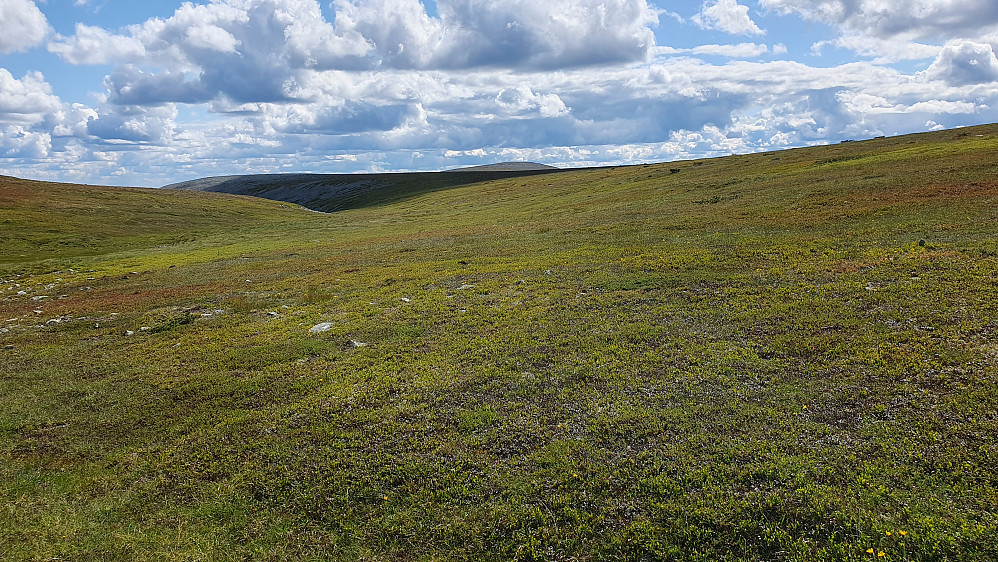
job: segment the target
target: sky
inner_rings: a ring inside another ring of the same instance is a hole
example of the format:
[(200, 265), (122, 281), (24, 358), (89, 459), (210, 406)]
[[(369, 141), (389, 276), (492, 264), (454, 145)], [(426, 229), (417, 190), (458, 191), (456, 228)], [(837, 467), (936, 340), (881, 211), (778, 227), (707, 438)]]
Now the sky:
[(766, 151), (998, 121), (998, 2), (991, 0), (509, 0), (0, 0), (0, 174), (51, 181), (153, 187), (206, 176), (290, 172), (335, 173), (436, 170), (505, 161), (531, 161), (566, 167), (633, 164)]

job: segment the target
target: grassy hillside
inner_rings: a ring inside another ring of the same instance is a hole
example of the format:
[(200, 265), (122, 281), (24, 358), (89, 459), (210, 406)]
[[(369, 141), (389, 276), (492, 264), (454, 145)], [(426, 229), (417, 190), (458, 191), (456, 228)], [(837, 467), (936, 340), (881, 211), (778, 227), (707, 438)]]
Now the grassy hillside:
[(998, 560), (998, 295), (998, 125), (900, 138), (695, 162), (563, 172), (456, 186), (331, 214), (314, 213), (290, 204), (215, 194), (66, 186), (0, 178), (0, 558), (7, 560), (455, 560)]

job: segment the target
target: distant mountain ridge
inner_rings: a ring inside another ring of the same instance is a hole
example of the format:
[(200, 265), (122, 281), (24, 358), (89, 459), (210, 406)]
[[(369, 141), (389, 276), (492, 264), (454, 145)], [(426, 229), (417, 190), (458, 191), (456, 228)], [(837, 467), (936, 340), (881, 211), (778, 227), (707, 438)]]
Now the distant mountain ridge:
[(506, 178), (560, 172), (564, 170), (540, 164), (524, 162), (510, 162), (441, 172), (384, 173), (372, 174), (284, 174), (234, 175), (203, 178), (167, 185), (163, 189), (216, 192), (252, 196), (299, 204), (311, 209), (325, 212), (385, 204), (427, 192), (480, 182)]
[(469, 171), (514, 171), (518, 172), (527, 171), (551, 171), (559, 169), (555, 167), (538, 163), (530, 162), (511, 161), (499, 163), (459, 168), (451, 170), (447, 170), (448, 172)]

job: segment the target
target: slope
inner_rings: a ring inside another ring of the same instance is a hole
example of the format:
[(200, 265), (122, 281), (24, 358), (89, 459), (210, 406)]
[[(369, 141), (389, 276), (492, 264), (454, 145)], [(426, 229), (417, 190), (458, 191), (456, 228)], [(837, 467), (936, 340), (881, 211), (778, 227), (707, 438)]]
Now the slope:
[[(325, 215), (269, 201), (185, 192), (116, 191), (120, 228), (74, 210), (107, 202), (104, 189), (37, 184), (18, 190), (0, 182), (3, 216), (26, 216), (43, 203), (81, 221), (74, 226), (20, 219), (5, 235), (22, 244), (24, 256), (0, 255), (0, 503), (0, 557), (13, 560), (486, 559), (860, 560), (977, 560), (997, 558), (998, 298), (993, 289), (998, 272), (998, 126), (988, 126), (900, 138), (694, 162), (562, 172), (455, 187)], [(70, 231), (56, 259), (29, 242)], [(105, 237), (98, 246), (86, 241), (87, 225)], [(191, 227), (172, 222), (171, 214), (190, 215)]]

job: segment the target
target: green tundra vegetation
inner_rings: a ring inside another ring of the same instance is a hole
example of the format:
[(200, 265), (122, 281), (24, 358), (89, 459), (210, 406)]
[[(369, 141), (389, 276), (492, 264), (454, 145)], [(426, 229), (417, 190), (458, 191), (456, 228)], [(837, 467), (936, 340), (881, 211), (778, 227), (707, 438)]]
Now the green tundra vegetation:
[(567, 171), (426, 190), (414, 184), (326, 215), (286, 203), (225, 194), (51, 184), (0, 178), (0, 558), (7, 560), (964, 560), (998, 560), (998, 125), (918, 135), (690, 162)]

